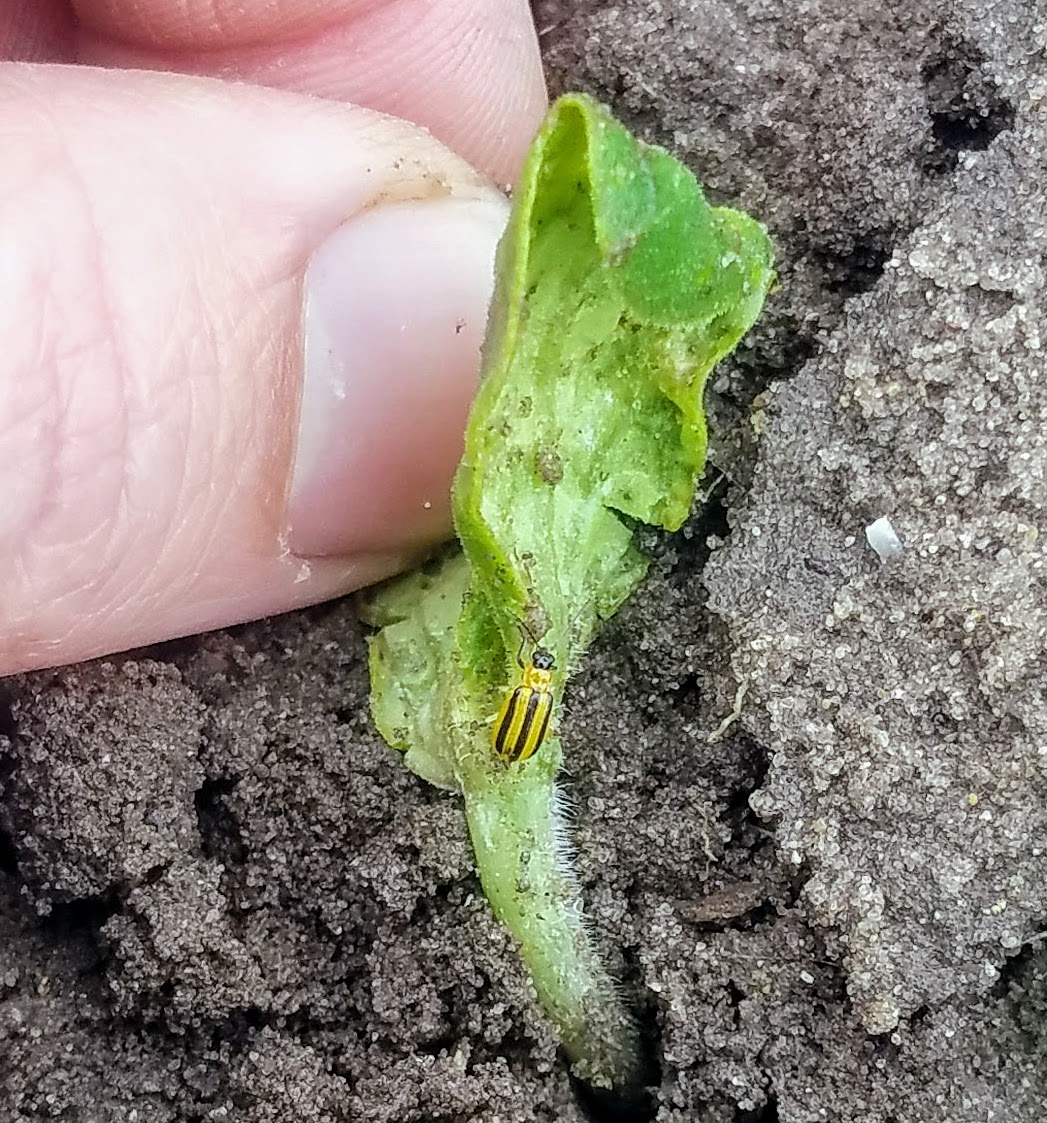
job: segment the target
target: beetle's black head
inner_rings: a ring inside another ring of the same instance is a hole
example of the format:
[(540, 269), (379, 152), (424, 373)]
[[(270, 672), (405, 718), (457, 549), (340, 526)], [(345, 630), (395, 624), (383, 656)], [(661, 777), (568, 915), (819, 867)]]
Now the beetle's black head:
[(540, 646), (535, 648), (532, 659), (532, 663), (535, 668), (539, 670), (551, 670), (555, 668), (555, 659), (552, 653), (545, 648)]

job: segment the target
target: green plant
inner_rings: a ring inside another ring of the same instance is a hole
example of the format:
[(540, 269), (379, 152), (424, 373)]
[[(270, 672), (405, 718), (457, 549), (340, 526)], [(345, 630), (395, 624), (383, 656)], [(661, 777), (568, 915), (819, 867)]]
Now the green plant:
[[(676, 530), (689, 513), (705, 458), (704, 383), (715, 363), (733, 348), (758, 315), (772, 277), (772, 250), (763, 228), (735, 210), (710, 207), (692, 174), (664, 151), (640, 143), (590, 98), (572, 94), (555, 103), (531, 150), (498, 255), (497, 282), (484, 356), (484, 375), (469, 419), (464, 454), (454, 483), (454, 518), (462, 551), (386, 587), (370, 601), (372, 709), (380, 733), (421, 777), (462, 792), (480, 878), (495, 913), (513, 931), (540, 998), (578, 1074), (594, 1085), (628, 1087), (641, 1078), (634, 1026), (589, 937), (565, 847), (555, 788), (562, 755), (555, 705), (601, 619), (612, 615), (643, 578), (648, 563), (632, 542), (631, 519)], [(507, 693), (521, 684), (520, 649), (540, 645), (556, 662), (547, 681), (554, 707), (549, 733), (531, 758), (508, 764), (492, 745), (492, 726)]]

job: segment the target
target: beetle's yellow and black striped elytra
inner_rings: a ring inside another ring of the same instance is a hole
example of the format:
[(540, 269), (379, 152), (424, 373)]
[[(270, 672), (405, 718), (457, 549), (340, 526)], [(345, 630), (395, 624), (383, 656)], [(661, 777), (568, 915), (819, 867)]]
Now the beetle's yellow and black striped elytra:
[(555, 661), (551, 652), (540, 646), (535, 648), (529, 663), (522, 665), (522, 682), (505, 697), (493, 727), (493, 742), (496, 753), (506, 763), (522, 762), (531, 757), (540, 747), (548, 729), (553, 706), (552, 683)]

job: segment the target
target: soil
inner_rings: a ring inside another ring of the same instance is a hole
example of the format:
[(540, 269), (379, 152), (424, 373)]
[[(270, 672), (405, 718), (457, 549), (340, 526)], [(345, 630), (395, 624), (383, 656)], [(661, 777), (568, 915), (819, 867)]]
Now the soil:
[[(780, 282), (761, 325), (718, 374), (708, 400), (715, 435), (707, 501), (680, 535), (651, 540), (650, 582), (608, 627), (569, 692), (564, 729), (580, 873), (590, 914), (648, 1037), (652, 1096), (624, 1118), (713, 1123), (1039, 1123), (1047, 1110), (1047, 574), (1040, 529), (1047, 500), (1047, 191), (1047, 19), (1035, 0), (729, 2), (541, 0), (534, 6), (553, 90), (585, 89), (692, 166), (715, 199), (739, 205), (767, 222), (780, 252)], [(0, 1120), (374, 1123), (610, 1119), (614, 1107), (573, 1086), (507, 936), (491, 918), (474, 875), (459, 802), (407, 773), (368, 723), (364, 634), (345, 602), (99, 663), (5, 681), (0, 724)], [(887, 516), (904, 548), (883, 561), (865, 539), (866, 526)]]

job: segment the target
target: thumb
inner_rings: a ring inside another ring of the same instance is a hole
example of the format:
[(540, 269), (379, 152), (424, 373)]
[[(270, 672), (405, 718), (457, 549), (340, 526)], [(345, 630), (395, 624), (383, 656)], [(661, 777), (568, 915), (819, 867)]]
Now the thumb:
[(496, 246), (507, 204), (458, 159), (420, 130), (368, 111), (256, 88), (167, 75), (8, 64), (0, 72), (0, 380), (0, 673), (72, 661), (314, 603), (384, 576), (449, 531), (448, 488), (476, 375)]

